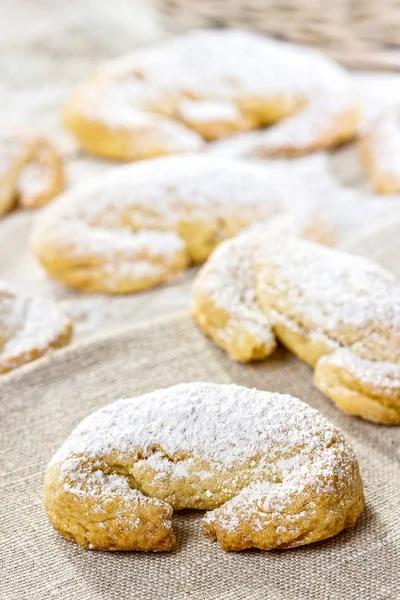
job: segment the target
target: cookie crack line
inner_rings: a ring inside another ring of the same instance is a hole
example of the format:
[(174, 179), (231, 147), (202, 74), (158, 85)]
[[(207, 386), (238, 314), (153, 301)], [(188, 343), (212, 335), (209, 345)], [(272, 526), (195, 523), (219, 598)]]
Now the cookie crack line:
[(323, 222), (315, 199), (304, 194), (301, 181), (294, 179), (288, 187), (282, 175), (269, 168), (239, 160), (196, 155), (180, 157), (165, 157), (132, 165), (118, 167), (103, 177), (64, 194), (40, 215), (35, 226), (32, 241), (34, 253), (49, 275), (69, 286), (91, 292), (103, 292), (113, 294), (132, 293), (159, 285), (180, 273), (190, 264), (203, 262), (220, 242), (259, 222), (269, 222), (278, 216), (292, 217), (294, 226), (302, 233), (318, 239), (332, 237), (332, 229)]
[(206, 141), (231, 138), (213, 146), (212, 151), (244, 156), (298, 155), (333, 146), (352, 138), (356, 132), (359, 119), (359, 107), (349, 76), (344, 69), (318, 52), (239, 30), (221, 31), (192, 31), (150, 49), (141, 49), (101, 67), (73, 93), (63, 110), (64, 121), (84, 148), (92, 153), (122, 160), (138, 160), (173, 153), (202, 151)]
[(66, 538), (88, 549), (158, 551), (172, 550), (177, 545), (172, 527), (173, 511), (192, 509), (208, 511), (203, 519), (203, 532), (210, 540), (217, 540), (224, 550), (237, 551), (253, 547), (266, 550), (296, 546), (333, 536), (344, 528), (353, 526), (364, 505), (363, 489), (356, 457), (340, 432), (315, 411), (296, 398), (232, 385), (220, 385), (200, 382), (179, 385), (153, 392), (137, 398), (121, 400), (98, 411), (85, 419), (58, 450), (46, 469), (44, 489), (44, 504), (52, 525)]
[(382, 424), (400, 424), (400, 284), (395, 277), (372, 261), (317, 244), (303, 239), (283, 236), (271, 230), (254, 235), (243, 234), (221, 245), (198, 274), (193, 286), (192, 315), (203, 331), (235, 359), (244, 362), (266, 358), (274, 351), (277, 339), (301, 359), (314, 368), (314, 381), (317, 387), (344, 411)]

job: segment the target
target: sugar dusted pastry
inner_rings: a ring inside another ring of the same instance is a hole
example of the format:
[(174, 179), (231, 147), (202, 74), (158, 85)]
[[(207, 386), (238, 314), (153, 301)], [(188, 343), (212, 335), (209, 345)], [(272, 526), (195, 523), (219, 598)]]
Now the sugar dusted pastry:
[[(359, 113), (349, 76), (339, 65), (315, 51), (262, 37), (253, 33), (236, 30), (208, 30), (191, 32), (153, 47), (141, 49), (101, 67), (75, 91), (64, 108), (64, 121), (84, 148), (93, 153), (124, 160), (144, 159), (171, 153), (201, 151), (205, 146), (205, 140), (213, 140), (237, 134), (232, 143), (220, 148), (227, 153), (261, 155), (296, 155), (336, 145), (354, 136), (358, 123)], [(272, 127), (252, 134), (241, 133), (277, 123)]]
[(41, 264), (51, 276), (69, 286), (95, 292), (118, 293), (136, 292), (164, 282), (183, 270), (191, 263), (203, 262), (221, 241), (236, 234), (250, 225), (284, 214), (293, 214), (302, 222), (305, 234), (326, 238), (326, 228), (316, 225), (316, 210), (312, 198), (305, 196), (301, 183), (294, 178), (290, 180), (261, 165), (230, 159), (207, 156), (194, 155), (175, 157), (165, 157), (132, 165), (122, 166), (86, 185), (66, 193), (39, 215), (33, 238), (33, 249)]
[(376, 121), (373, 125), (370, 131), (360, 143), (362, 157), (369, 177), (376, 191), (380, 193), (400, 193), (400, 105), (396, 105), (386, 110)]
[(63, 167), (61, 158), (53, 147), (45, 138), (25, 133), (2, 133), (0, 137), (0, 217), (11, 210), (18, 204), (26, 208), (34, 208), (46, 203), (59, 193), (64, 188), (64, 178)]
[(203, 518), (203, 533), (212, 540), (217, 540), (224, 550), (242, 550), (253, 547), (266, 550), (295, 547), (333, 536), (343, 529), (354, 525), (364, 506), (363, 488), (355, 455), (338, 430), (330, 424), (315, 410), (294, 397), (236, 386), (205, 383), (190, 383), (159, 390), (143, 396), (119, 401), (92, 414), (77, 427), (51, 460), (45, 476), (44, 503), (52, 524), (66, 538), (86, 548), (104, 550), (168, 551), (176, 547), (171, 518), (174, 510), (195, 509), (211, 511)]
[(71, 339), (73, 326), (69, 319), (61, 313), (56, 304), (46, 299), (27, 296), (16, 291), (3, 280), (0, 280), (0, 374), (7, 372), (15, 368), (39, 358), (54, 348), (65, 346)]
[(243, 234), (219, 247), (199, 273), (193, 287), (193, 317), (207, 335), (228, 352), (232, 358), (245, 362), (266, 357), (273, 353), (277, 339), (314, 368), (314, 382), (318, 388), (344, 411), (376, 422), (390, 424), (400, 423), (400, 283), (395, 277), (372, 261), (307, 241), (274, 234), (268, 231), (257, 235)]

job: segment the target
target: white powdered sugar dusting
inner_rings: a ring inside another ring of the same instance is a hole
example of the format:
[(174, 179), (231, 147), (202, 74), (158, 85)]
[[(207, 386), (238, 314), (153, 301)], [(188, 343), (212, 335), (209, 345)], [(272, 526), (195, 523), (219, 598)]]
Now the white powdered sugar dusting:
[(0, 132), (0, 185), (1, 183), (1, 178), (5, 176), (10, 170), (13, 164), (18, 164), (24, 158), (26, 150), (23, 140), (20, 137)]
[(197, 293), (201, 297), (205, 294), (221, 310), (225, 311), (229, 318), (222, 328), (218, 331), (220, 338), (228, 344), (242, 331), (244, 335), (248, 333), (255, 335), (269, 347), (275, 347), (274, 335), (272, 331), (270, 318), (260, 308), (256, 299), (253, 263), (252, 256), (256, 244), (255, 235), (245, 233), (232, 240), (228, 241), (221, 245), (213, 254), (212, 258), (206, 263), (194, 284), (193, 291), (194, 304), (198, 302)]
[(197, 155), (189, 155), (178, 157), (165, 157), (119, 167), (115, 168), (100, 179), (82, 185), (76, 190), (66, 193), (54, 202), (43, 215), (56, 215), (65, 218), (80, 218), (93, 226), (113, 228), (121, 225), (122, 216), (125, 218), (126, 228), (138, 226), (143, 229), (159, 228), (160, 215), (165, 225), (173, 228), (182, 217), (182, 213), (206, 219), (208, 211), (215, 214), (223, 207), (231, 206), (249, 213), (254, 212), (254, 207), (272, 212), (284, 199), (288, 202), (283, 184), (284, 178), (281, 173), (274, 177), (272, 167), (235, 160)]
[(223, 140), (210, 144), (208, 150), (213, 154), (235, 157), (261, 157), (269, 155), (279, 148), (288, 148), (299, 149), (317, 144), (327, 132), (332, 132), (336, 129), (338, 118), (350, 109), (348, 97), (332, 96), (332, 89), (314, 95), (306, 106), (276, 125), (266, 129), (238, 134)]
[(238, 107), (233, 103), (225, 101), (199, 101), (185, 100), (180, 104), (179, 111), (179, 116), (183, 119), (195, 123), (219, 121), (228, 122), (235, 122), (241, 119), (242, 115)]
[(26, 296), (17, 292), (4, 282), (0, 280), (0, 372), (9, 370), (31, 359), (32, 355), (41, 355), (69, 328), (69, 319), (63, 315), (55, 303), (45, 299)]
[[(16, 186), (20, 169), (26, 159), (27, 151), (27, 145), (21, 137), (2, 132), (0, 132), (0, 215), (8, 210), (14, 201), (14, 187)], [(1, 205), (6, 201), (5, 206)]]
[(261, 243), (254, 257), (257, 274), (256, 278), (259, 302), (264, 310), (274, 310), (308, 329), (325, 334), (337, 342), (353, 348), (355, 352), (366, 358), (396, 361), (400, 361), (400, 284), (394, 276), (370, 260), (318, 245), (308, 241), (270, 236)]
[(394, 177), (400, 181), (400, 104), (386, 110), (372, 127), (370, 141), (370, 150), (373, 155), (376, 171), (381, 174)]
[[(206, 483), (209, 476), (230, 473), (234, 479), (235, 469), (247, 464), (251, 472), (250, 482), (264, 481), (283, 481), (300, 477), (310, 481), (323, 481), (322, 472), (330, 467), (334, 468), (344, 458), (351, 463), (355, 461), (354, 455), (338, 431), (314, 410), (299, 400), (287, 395), (252, 390), (234, 385), (220, 385), (205, 383), (190, 383), (159, 390), (138, 398), (121, 400), (102, 409), (86, 418), (76, 429), (52, 459), (51, 466), (60, 465), (63, 477), (67, 478), (69, 489), (76, 489), (78, 494), (91, 494), (89, 477), (93, 478), (110, 457), (117, 472), (116, 455), (127, 468), (126, 455), (130, 466), (128, 471), (133, 472), (136, 461), (144, 462), (157, 473), (177, 479), (188, 478), (188, 473)], [(89, 473), (82, 466), (82, 460), (95, 466)]]
[[(265, 356), (271, 353), (275, 346), (275, 328), (278, 339), (280, 326), (318, 346), (322, 354), (328, 353), (327, 361), (340, 361), (346, 371), (356, 373), (357, 379), (382, 390), (400, 389), (400, 284), (395, 276), (370, 260), (287, 235), (276, 229), (271, 221), (269, 225), (249, 233), (245, 232), (235, 239), (221, 245), (203, 268), (193, 284), (193, 315), (207, 333), (239, 360), (250, 360), (257, 356), (259, 342), (264, 340)], [(254, 336), (249, 346), (241, 346), (237, 334), (238, 329), (244, 336), (248, 331)], [(226, 313), (227, 318), (213, 318), (214, 307)]]
[(35, 206), (42, 201), (47, 200), (58, 192), (61, 186), (62, 174), (61, 160), (46, 139), (40, 137), (28, 129), (17, 128), (13, 130), (9, 128), (0, 133), (0, 203), (4, 194), (9, 200), (3, 212), (7, 212), (18, 201), (22, 206), (27, 207)]
[[(139, 110), (185, 119), (192, 123), (227, 119), (232, 121), (236, 111), (240, 119), (247, 100), (260, 103), (273, 100), (290, 107), (307, 103), (297, 116), (288, 118), (287, 122), (267, 132), (262, 144), (271, 146), (288, 144), (301, 147), (314, 142), (321, 134), (335, 126), (337, 117), (356, 106), (350, 79), (342, 68), (317, 52), (239, 30), (223, 31), (192, 31), (151, 49), (137, 51), (114, 62), (99, 70), (96, 77), (83, 86), (78, 108), (87, 118), (99, 119), (111, 127), (124, 125), (137, 127), (134, 116)], [(103, 90), (100, 95), (95, 96), (98, 89)]]
[(341, 348), (332, 354), (321, 358), (319, 364), (324, 365), (327, 361), (331, 365), (335, 366), (354, 376), (361, 385), (369, 386), (373, 385), (376, 393), (379, 389), (379, 394), (384, 397), (387, 396), (391, 397), (394, 392), (399, 393), (400, 389), (400, 362), (378, 361), (367, 360), (359, 357), (358, 355), (346, 348)]
[(18, 191), (22, 196), (26, 196), (29, 198), (39, 196), (47, 191), (51, 182), (52, 175), (50, 170), (38, 162), (30, 162), (23, 167), (18, 179)]
[(211, 299), (213, 303), (219, 310), (223, 310), (229, 317), (218, 330), (218, 338), (228, 344), (232, 343), (234, 339), (236, 345), (241, 346), (238, 335), (245, 335), (249, 333), (261, 340), (265, 348), (272, 351), (276, 345), (271, 315), (263, 311), (259, 305), (256, 293), (256, 275), (253, 258), (263, 240), (277, 234), (290, 236), (304, 235), (310, 225), (310, 215), (301, 210), (301, 206), (297, 206), (298, 210), (297, 214), (277, 216), (267, 222), (262, 222), (248, 229), (235, 238), (222, 244), (213, 254), (202, 269), (193, 286), (193, 305), (197, 318), (201, 318), (202, 308), (197, 309), (197, 303), (201, 304), (205, 300)]
[(256, 222), (286, 211), (295, 211), (292, 194), (296, 194), (296, 210), (311, 214), (315, 201), (302, 193), (300, 182), (293, 181), (290, 186), (284, 185), (284, 176), (263, 165), (223, 158), (195, 155), (180, 157), (166, 157), (117, 168), (99, 179), (62, 195), (40, 215), (34, 237), (39, 246), (49, 247), (52, 252), (57, 247), (59, 256), (68, 256), (71, 262), (83, 260), (86, 268), (88, 258), (93, 269), (104, 264), (109, 273), (113, 270), (130, 269), (131, 274), (135, 268), (143, 275), (154, 276), (154, 271), (174, 261), (178, 253), (185, 253), (186, 244), (180, 236), (180, 226), (196, 226), (196, 230), (218, 228), (217, 235), (224, 238)]
[(127, 142), (129, 151), (131, 142), (133, 149), (138, 151), (142, 150), (144, 155), (153, 147), (162, 147), (165, 152), (195, 152), (201, 150), (204, 144), (202, 138), (179, 122), (155, 112), (145, 112), (140, 106), (137, 86), (127, 81), (111, 81), (106, 78), (97, 80), (94, 86), (92, 81), (79, 88), (79, 110), (88, 121), (99, 120), (111, 129), (122, 130), (129, 128), (134, 129), (136, 134), (133, 140)]

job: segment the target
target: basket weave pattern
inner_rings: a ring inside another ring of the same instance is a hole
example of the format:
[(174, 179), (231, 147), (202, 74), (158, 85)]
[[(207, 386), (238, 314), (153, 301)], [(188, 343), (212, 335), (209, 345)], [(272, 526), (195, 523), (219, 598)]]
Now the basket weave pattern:
[(333, 58), (350, 67), (400, 69), (400, 0), (225, 0), (151, 0), (163, 15), (168, 28), (177, 31), (200, 27), (240, 27), (255, 30), (296, 43), (318, 47)]

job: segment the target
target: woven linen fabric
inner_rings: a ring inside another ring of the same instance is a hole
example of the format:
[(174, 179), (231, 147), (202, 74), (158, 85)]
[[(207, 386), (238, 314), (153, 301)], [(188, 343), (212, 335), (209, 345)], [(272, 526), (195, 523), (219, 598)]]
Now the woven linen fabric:
[[(342, 413), (312, 386), (312, 369), (281, 348), (267, 361), (251, 365), (235, 364), (199, 332), (186, 314), (180, 313), (164, 320), (154, 321), (104, 339), (66, 349), (3, 377), (0, 383), (2, 459), (0, 522), (1, 537), (0, 560), (3, 572), (0, 582), (0, 597), (9, 600), (40, 600), (49, 598), (63, 600), (239, 600), (243, 599), (300, 600), (394, 600), (399, 597), (398, 570), (400, 562), (400, 491), (399, 467), (400, 428), (375, 425)], [(42, 504), (42, 484), (46, 464), (58, 447), (83, 417), (118, 398), (139, 395), (159, 387), (196, 380), (239, 384), (296, 395), (317, 409), (342, 430), (358, 457), (365, 486), (367, 505), (355, 528), (348, 530), (329, 540), (292, 550), (265, 552), (224, 553), (218, 545), (205, 539), (200, 532), (201, 512), (187, 511), (173, 516), (178, 543), (173, 553), (113, 553), (86, 551), (62, 538), (50, 525)]]

